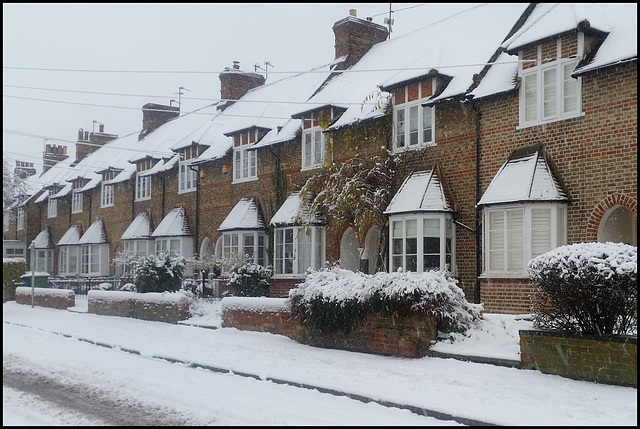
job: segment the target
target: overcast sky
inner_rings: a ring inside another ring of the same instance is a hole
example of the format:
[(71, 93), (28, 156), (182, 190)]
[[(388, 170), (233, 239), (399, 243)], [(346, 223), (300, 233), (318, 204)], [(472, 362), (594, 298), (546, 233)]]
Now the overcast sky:
[(141, 107), (148, 102), (177, 106), (179, 98), (183, 113), (213, 103), (220, 97), (219, 73), (239, 60), (241, 70), (264, 73), (264, 65), (269, 61), (267, 83), (285, 76), (287, 72), (303, 71), (330, 61), (334, 56), (333, 23), (349, 15), (349, 9), (356, 9), (359, 18), (372, 17), (374, 23), (383, 25), (391, 7), (393, 22), (391, 37), (398, 37), (440, 19), (471, 7), (471, 3), (422, 4), (418, 3), (326, 3), (225, 4), (221, 3), (187, 4), (49, 4), (3, 3), (3, 156), (33, 163), (40, 173), (45, 143), (67, 145), (70, 156), (74, 157), (78, 129), (98, 131), (98, 123), (104, 124), (104, 132), (122, 136), (140, 131), (142, 123)]

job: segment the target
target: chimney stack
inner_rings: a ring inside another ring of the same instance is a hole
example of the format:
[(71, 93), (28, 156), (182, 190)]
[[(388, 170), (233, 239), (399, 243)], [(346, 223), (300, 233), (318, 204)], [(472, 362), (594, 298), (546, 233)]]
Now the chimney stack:
[(43, 173), (47, 171), (59, 162), (68, 158), (67, 151), (67, 146), (47, 144), (45, 146), (45, 151), (43, 155)]
[[(109, 141), (116, 139), (119, 136), (115, 134), (108, 134), (104, 133), (104, 124), (99, 124), (99, 132), (92, 132), (83, 130), (82, 128), (78, 130), (78, 138), (76, 144), (76, 156), (75, 163), (79, 162), (89, 154), (95, 151), (100, 147), (96, 145), (103, 145)], [(65, 152), (66, 154), (66, 147)]]
[(346, 60), (337, 66), (337, 69), (342, 70), (347, 69), (361, 59), (368, 51), (372, 46), (388, 39), (388, 29), (381, 25), (373, 23), (370, 19), (365, 20), (358, 18), (356, 9), (349, 9), (349, 16), (338, 21), (334, 24), (333, 29), (335, 37), (335, 59), (346, 55)]
[(142, 125), (142, 129), (138, 137), (139, 142), (147, 135), (165, 123), (179, 116), (180, 112), (179, 107), (170, 106), (151, 103), (147, 103), (142, 108), (143, 114)]
[(224, 71), (219, 76), (221, 87), (221, 99), (226, 102), (217, 108), (223, 111), (237, 100), (246, 94), (251, 89), (264, 85), (265, 81), (265, 77), (257, 73), (243, 72), (240, 68), (238, 61), (233, 61), (233, 68), (226, 67)]

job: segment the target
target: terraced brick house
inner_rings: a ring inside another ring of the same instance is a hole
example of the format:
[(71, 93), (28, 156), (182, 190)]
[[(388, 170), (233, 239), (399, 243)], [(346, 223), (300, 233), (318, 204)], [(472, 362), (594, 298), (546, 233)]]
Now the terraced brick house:
[(237, 62), (220, 74), (221, 100), (195, 112), (181, 113), (168, 106), (145, 104), (143, 130), (136, 136), (109, 136), (97, 145), (83, 145), (90, 137), (83, 132), (78, 141), (79, 160), (60, 159), (38, 178), (40, 185), (17, 207), (3, 234), (6, 241), (24, 243), (32, 269), (49, 271), (54, 276), (110, 276), (126, 281), (132, 273), (126, 257), (161, 252), (200, 259), (242, 257), (273, 268), (270, 296), (283, 297), (304, 278), (307, 269), (322, 269), (327, 263), (365, 272), (447, 270), (458, 279), (469, 301), (482, 302), (489, 313), (530, 313), (527, 263), (531, 258), (561, 245), (589, 241), (637, 242), (637, 6), (633, 4), (531, 4), (484, 4), (406, 35), (390, 39), (385, 27), (357, 17), (356, 11), (333, 25), (335, 56), (315, 69), (267, 84), (260, 74), (242, 71)]

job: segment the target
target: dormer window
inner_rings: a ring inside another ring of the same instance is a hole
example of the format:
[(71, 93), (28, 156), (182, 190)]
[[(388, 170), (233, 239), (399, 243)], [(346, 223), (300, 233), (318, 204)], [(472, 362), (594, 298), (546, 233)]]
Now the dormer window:
[(24, 217), (25, 211), (24, 206), (21, 206), (17, 208), (17, 210), (16, 229), (19, 230), (23, 230), (24, 228), (24, 221), (25, 215)]
[[(522, 81), (520, 88), (520, 127), (526, 127), (576, 117), (581, 114), (581, 77), (574, 78), (570, 76), (578, 64), (576, 48), (581, 50), (582, 43), (571, 43), (568, 38), (556, 40), (524, 50), (519, 53), (520, 63), (519, 75)], [(583, 39), (582, 35), (571, 38)], [(563, 53), (563, 43), (567, 45)]]
[(308, 118), (303, 118), (302, 151), (302, 170), (319, 168), (321, 167), (326, 156), (326, 139), (319, 121), (317, 114), (313, 114)]
[(50, 188), (48, 192), (49, 192), (48, 203), (48, 218), (53, 218), (57, 217), (57, 199), (54, 198), (54, 196), (57, 192), (58, 191), (54, 188)]
[(248, 148), (259, 140), (258, 130), (254, 128), (252, 129), (233, 135), (234, 147), (233, 181), (234, 183), (257, 179), (257, 152), (254, 150), (248, 150)]
[(184, 148), (180, 150), (179, 173), (179, 193), (190, 192), (195, 190), (197, 185), (197, 169), (190, 169), (191, 160), (197, 158), (198, 154), (198, 150), (197, 146), (189, 146), (191, 147)]
[(83, 209), (83, 193), (80, 191), (84, 184), (79, 179), (74, 181), (73, 180), (72, 201), (71, 213), (74, 214), (78, 213), (82, 213)]
[(113, 184), (104, 183), (114, 178), (119, 172), (111, 169), (102, 173), (102, 184), (101, 203), (101, 207), (109, 207), (114, 205), (114, 188)]
[(413, 83), (398, 89), (394, 92), (394, 149), (396, 152), (420, 148), (435, 144), (435, 135), (434, 131), (435, 125), (434, 107), (422, 106), (433, 93), (435, 88), (435, 79), (430, 79), (419, 82)]
[(150, 157), (141, 161), (136, 164), (136, 181), (135, 200), (140, 201), (147, 200), (151, 198), (151, 176), (142, 174), (153, 166), (153, 161)]

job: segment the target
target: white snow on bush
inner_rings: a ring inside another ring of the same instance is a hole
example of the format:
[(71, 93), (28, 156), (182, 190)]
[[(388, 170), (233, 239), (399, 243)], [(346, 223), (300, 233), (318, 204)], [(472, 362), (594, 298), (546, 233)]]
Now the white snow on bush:
[(614, 274), (621, 275), (635, 273), (637, 276), (637, 247), (626, 244), (609, 242), (605, 243), (591, 242), (562, 246), (540, 255), (529, 262), (529, 269), (537, 271), (547, 267), (552, 267), (562, 271), (564, 279), (576, 278), (586, 269), (593, 268), (602, 273), (605, 278), (611, 278)]
[(457, 280), (451, 277), (446, 272), (432, 271), (420, 273), (399, 271), (391, 273), (381, 272), (371, 275), (338, 268), (333, 268), (328, 270), (310, 271), (307, 275), (305, 281), (296, 288), (289, 291), (289, 300), (298, 300), (302, 302), (310, 302), (317, 299), (344, 305), (347, 301), (354, 301), (364, 304), (370, 300), (377, 291), (383, 299), (398, 300), (406, 296), (412, 296), (416, 293), (420, 296), (420, 300), (413, 305), (413, 310), (418, 311), (427, 308), (434, 302), (442, 303), (443, 307), (437, 310), (440, 316), (469, 323), (480, 314), (483, 308), (482, 304), (472, 304), (467, 301), (463, 291), (457, 284)]

